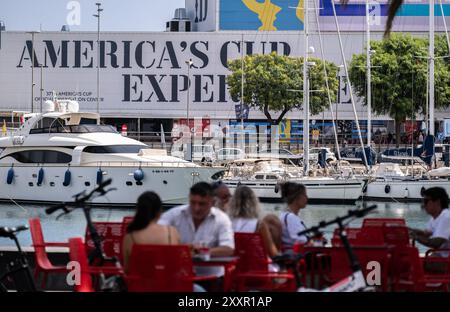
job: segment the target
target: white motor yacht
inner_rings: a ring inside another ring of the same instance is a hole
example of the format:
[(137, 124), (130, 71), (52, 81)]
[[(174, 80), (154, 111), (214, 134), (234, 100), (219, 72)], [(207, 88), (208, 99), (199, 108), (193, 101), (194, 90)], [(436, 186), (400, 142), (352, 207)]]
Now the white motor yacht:
[(29, 114), (23, 124), (11, 135), (0, 138), (0, 200), (6, 201), (47, 203), (52, 202), (73, 202), (73, 195), (93, 188), (103, 180), (112, 178), (112, 186), (118, 190), (109, 193), (105, 196), (94, 199), (93, 204), (112, 206), (127, 206), (134, 205), (139, 195), (145, 191), (155, 191), (166, 205), (186, 203), (189, 189), (194, 183), (201, 181), (209, 181), (223, 169), (201, 166), (167, 155), (165, 150), (150, 149), (146, 144), (121, 135), (111, 126), (99, 124), (100, 116), (95, 113), (83, 113), (78, 111), (78, 103), (73, 101), (46, 101), (42, 113)]

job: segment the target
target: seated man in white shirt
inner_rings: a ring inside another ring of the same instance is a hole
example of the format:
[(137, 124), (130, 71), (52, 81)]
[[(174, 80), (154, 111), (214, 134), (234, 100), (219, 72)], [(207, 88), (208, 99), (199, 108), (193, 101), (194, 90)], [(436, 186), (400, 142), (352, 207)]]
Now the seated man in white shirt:
[[(438, 187), (433, 187), (424, 191), (423, 196), (423, 207), (427, 213), (431, 216), (431, 218), (426, 229), (424, 230), (410, 229), (410, 236), (420, 243), (430, 248), (437, 249), (450, 249), (450, 213), (448, 206), (449, 197), (445, 189)], [(442, 251), (434, 254), (435, 256), (446, 257), (448, 256), (448, 252)]]
[[(189, 197), (189, 204), (173, 208), (163, 214), (159, 221), (160, 224), (173, 226), (179, 231), (181, 244), (187, 244), (192, 245), (194, 249), (206, 246), (210, 248), (210, 257), (217, 257), (232, 256), (234, 253), (234, 235), (231, 222), (228, 216), (218, 208), (213, 207), (214, 198), (213, 189), (211, 185), (205, 182), (199, 182), (191, 187)], [(225, 273), (222, 267), (195, 267), (196, 275), (212, 275), (221, 276)]]

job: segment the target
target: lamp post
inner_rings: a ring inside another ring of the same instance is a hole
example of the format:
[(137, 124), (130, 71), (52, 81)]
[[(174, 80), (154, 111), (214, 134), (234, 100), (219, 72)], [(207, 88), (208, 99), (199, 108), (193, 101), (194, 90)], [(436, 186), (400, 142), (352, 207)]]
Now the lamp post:
[(39, 33), (39, 31), (31, 31), (26, 33), (31, 34), (32, 39), (31, 52), (31, 77), (32, 81), (31, 88), (31, 113), (35, 112), (34, 111), (34, 85), (35, 87), (34, 78), (34, 73), (35, 57), (34, 44), (35, 34)]
[(99, 113), (99, 88), (100, 72), (100, 63), (99, 65), (100, 59), (100, 22), (101, 12), (104, 10), (99, 7), (101, 7), (101, 3), (96, 3), (97, 9), (97, 14), (92, 15), (97, 18), (97, 68), (97, 86), (96, 107), (96, 112)]
[(187, 126), (189, 130), (189, 134), (188, 155), (188, 160), (192, 162), (192, 133), (190, 125), (190, 69), (193, 65), (193, 63), (192, 59), (189, 59), (189, 60), (185, 62), (187, 66), (187, 85), (188, 83), (187, 90), (187, 107), (186, 118)]
[(2, 47), (2, 31), (5, 31), (6, 29), (4, 21), (0, 20), (0, 51)]

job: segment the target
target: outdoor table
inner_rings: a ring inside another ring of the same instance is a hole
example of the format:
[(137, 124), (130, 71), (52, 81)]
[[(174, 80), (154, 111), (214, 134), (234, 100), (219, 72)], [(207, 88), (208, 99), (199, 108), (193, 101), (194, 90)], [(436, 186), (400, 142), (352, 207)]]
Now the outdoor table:
[(226, 292), (231, 290), (232, 286), (233, 274), (236, 264), (239, 258), (235, 256), (225, 257), (210, 257), (210, 259), (205, 260), (205, 259), (195, 256), (192, 257), (194, 266), (208, 267), (213, 267), (220, 266), (224, 267), (224, 271), (225, 271), (223, 279), (223, 290)]

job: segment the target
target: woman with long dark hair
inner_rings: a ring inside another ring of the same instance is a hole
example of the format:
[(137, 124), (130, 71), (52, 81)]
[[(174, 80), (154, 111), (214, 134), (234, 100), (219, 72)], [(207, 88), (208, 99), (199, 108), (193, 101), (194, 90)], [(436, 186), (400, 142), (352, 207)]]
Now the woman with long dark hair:
[(131, 252), (133, 244), (171, 245), (178, 245), (180, 242), (180, 237), (178, 232), (174, 227), (161, 225), (157, 223), (162, 213), (162, 203), (160, 198), (155, 192), (145, 192), (138, 197), (136, 208), (136, 213), (133, 220), (129, 225), (127, 229), (127, 233), (124, 238), (123, 245), (124, 267), (126, 272), (128, 269), (128, 262)]

